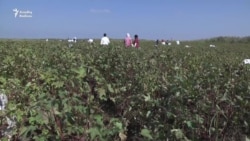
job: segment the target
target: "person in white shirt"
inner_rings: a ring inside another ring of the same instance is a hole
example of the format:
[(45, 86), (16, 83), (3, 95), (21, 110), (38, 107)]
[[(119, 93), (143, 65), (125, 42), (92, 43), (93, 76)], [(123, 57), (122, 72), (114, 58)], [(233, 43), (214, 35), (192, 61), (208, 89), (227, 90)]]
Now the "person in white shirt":
[(104, 33), (103, 38), (102, 36), (100, 44), (103, 45), (109, 45), (110, 41), (109, 38), (108, 38), (106, 33)]

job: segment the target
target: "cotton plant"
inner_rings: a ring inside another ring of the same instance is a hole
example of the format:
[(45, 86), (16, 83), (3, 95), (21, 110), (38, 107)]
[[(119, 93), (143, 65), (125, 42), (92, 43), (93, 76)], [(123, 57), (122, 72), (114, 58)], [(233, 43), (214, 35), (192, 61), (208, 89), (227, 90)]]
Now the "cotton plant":
[(5, 110), (6, 105), (8, 101), (7, 96), (5, 94), (1, 93), (0, 96), (0, 110)]
[[(2, 134), (5, 136), (6, 136), (10, 139), (13, 133), (13, 129), (17, 126), (16, 125), (15, 117), (10, 118), (6, 116), (5, 116), (8, 126), (6, 128), (2, 130)], [(3, 111), (4, 113), (5, 109), (5, 108), (8, 102), (8, 98), (7, 98), (6, 94), (2, 93), (0, 93), (0, 111)]]
[(244, 59), (243, 62), (245, 64), (250, 64), (250, 59)]

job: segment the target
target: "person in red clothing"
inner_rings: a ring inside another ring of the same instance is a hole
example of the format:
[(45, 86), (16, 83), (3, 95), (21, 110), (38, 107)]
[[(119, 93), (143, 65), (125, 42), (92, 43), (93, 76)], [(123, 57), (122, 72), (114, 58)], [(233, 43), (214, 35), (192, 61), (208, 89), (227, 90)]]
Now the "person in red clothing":
[(139, 39), (137, 33), (134, 37), (133, 45), (132, 46), (136, 48), (140, 48)]

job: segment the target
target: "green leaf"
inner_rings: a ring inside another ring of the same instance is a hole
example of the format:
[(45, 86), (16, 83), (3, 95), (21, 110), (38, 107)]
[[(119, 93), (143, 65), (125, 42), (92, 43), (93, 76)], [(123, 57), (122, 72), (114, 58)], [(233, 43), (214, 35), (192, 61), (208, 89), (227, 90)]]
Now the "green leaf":
[(111, 84), (106, 85), (108, 86), (108, 88), (109, 92), (114, 93), (114, 89), (112, 88)]
[(175, 133), (174, 134), (176, 138), (176, 139), (185, 141), (189, 141), (189, 140), (184, 134), (181, 129), (173, 129), (172, 128), (171, 133)]
[(54, 107), (53, 110), (55, 114), (56, 115), (60, 115), (61, 114), (58, 110), (58, 109)]
[(36, 130), (36, 126), (31, 125), (31, 126), (26, 127), (22, 127), (20, 130), (20, 135), (25, 136), (23, 137), (27, 137), (27, 133), (30, 132), (34, 132), (32, 131)]
[(162, 54), (160, 56), (161, 58), (165, 58), (166, 56)]
[(56, 81), (58, 82), (53, 82), (52, 85), (56, 87), (54, 88), (59, 88), (63, 87), (64, 83), (63, 81)]
[(250, 141), (250, 140), (246, 135), (246, 140), (244, 141)]
[(148, 111), (146, 115), (147, 119), (151, 113), (151, 111)]
[(106, 93), (105, 89), (101, 88), (98, 88), (99, 99), (100, 98), (102, 100), (106, 100)]
[(185, 122), (189, 128), (194, 128), (192, 126), (192, 122), (190, 121), (185, 121)]
[(237, 96), (236, 94), (236, 98), (241, 101), (243, 101), (243, 98), (241, 96)]
[(181, 129), (173, 129), (172, 128), (171, 133), (175, 133), (174, 134), (177, 139), (183, 139), (184, 137), (184, 135)]
[(205, 123), (204, 122), (204, 119), (200, 116), (197, 114), (196, 116), (196, 120), (201, 124)]
[(95, 126), (94, 128), (90, 128), (88, 131), (88, 133), (90, 133), (91, 140), (93, 140), (98, 136), (100, 136), (100, 132)]
[(220, 100), (221, 101), (227, 101), (228, 100), (226, 92)]
[(156, 63), (157, 63), (155, 59), (150, 59), (149, 61), (152, 65), (156, 65)]
[(0, 77), (0, 84), (3, 83), (1, 84), (6, 84), (7, 81), (6, 80), (4, 77)]
[(25, 137), (26, 137), (29, 130), (28, 131), (28, 127), (24, 126), (20, 128), (20, 130), (19, 134)]
[(97, 124), (103, 126), (103, 117), (100, 115), (95, 115), (94, 118), (95, 119)]
[(120, 130), (122, 130), (122, 123), (120, 122), (115, 122), (115, 126)]
[(140, 134), (145, 137), (149, 139), (153, 139), (149, 130), (144, 128), (144, 129), (141, 130)]
[(87, 73), (86, 72), (86, 68), (82, 67), (78, 68), (80, 69), (73, 69), (71, 70), (79, 75), (76, 77), (80, 78), (84, 78), (85, 77)]
[(144, 95), (143, 98), (144, 96), (144, 101), (150, 101), (151, 99), (150, 95)]

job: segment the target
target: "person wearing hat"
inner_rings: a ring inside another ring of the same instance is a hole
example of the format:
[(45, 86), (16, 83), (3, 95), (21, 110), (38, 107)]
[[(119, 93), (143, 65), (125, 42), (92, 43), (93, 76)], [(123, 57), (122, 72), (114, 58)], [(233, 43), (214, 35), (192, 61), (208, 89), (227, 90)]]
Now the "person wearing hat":
[(124, 41), (125, 47), (131, 47), (132, 43), (132, 38), (131, 38), (129, 33), (127, 33), (125, 38)]

